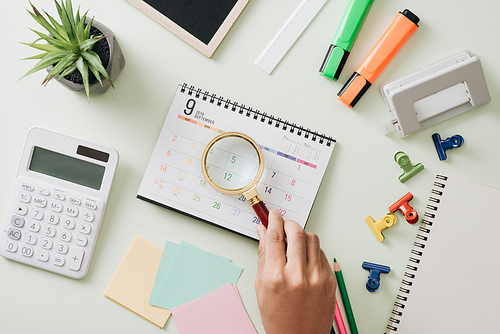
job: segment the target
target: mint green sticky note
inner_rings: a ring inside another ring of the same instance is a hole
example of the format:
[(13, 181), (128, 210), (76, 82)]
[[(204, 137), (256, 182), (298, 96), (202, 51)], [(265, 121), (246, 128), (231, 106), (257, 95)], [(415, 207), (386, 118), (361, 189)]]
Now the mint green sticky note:
[(227, 258), (213, 254), (198, 248), (186, 242), (183, 242), (174, 249), (174, 255), (170, 260), (165, 260), (165, 271), (160, 276), (163, 280), (160, 286), (156, 288), (154, 296), (151, 296), (150, 304), (169, 309), (201, 297), (223, 286), (228, 283), (236, 284), (242, 271), (242, 268), (234, 264)]
[(150, 297), (149, 304), (153, 304), (154, 301), (160, 290), (173, 259), (179, 247), (179, 244), (167, 241), (164, 248), (162, 256), (157, 273), (152, 291)]

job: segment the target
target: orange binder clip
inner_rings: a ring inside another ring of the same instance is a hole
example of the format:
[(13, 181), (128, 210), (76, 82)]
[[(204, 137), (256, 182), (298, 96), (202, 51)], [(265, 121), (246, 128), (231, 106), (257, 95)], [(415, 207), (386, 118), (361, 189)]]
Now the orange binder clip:
[(389, 211), (392, 213), (396, 212), (396, 211), (400, 210), (405, 217), (406, 221), (411, 224), (415, 224), (418, 220), (419, 219), (418, 214), (409, 204), (409, 201), (413, 199), (413, 196), (411, 192), (409, 192), (400, 199), (395, 203), (389, 207)]
[(375, 236), (379, 242), (382, 242), (385, 238), (382, 233), (383, 230), (387, 228), (391, 227), (397, 222), (397, 218), (395, 214), (393, 213), (388, 213), (381, 219), (377, 222), (375, 222), (373, 218), (370, 216), (365, 219), (366, 222)]

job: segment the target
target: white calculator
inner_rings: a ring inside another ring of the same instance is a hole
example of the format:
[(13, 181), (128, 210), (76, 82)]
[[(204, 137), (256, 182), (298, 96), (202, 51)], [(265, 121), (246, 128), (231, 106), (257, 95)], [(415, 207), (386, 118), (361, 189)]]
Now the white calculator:
[(54, 132), (35, 126), (29, 130), (4, 220), (0, 233), (0, 254), (6, 258), (76, 279), (81, 279), (87, 274), (100, 228), (112, 182), (118, 162), (118, 154), (116, 150)]

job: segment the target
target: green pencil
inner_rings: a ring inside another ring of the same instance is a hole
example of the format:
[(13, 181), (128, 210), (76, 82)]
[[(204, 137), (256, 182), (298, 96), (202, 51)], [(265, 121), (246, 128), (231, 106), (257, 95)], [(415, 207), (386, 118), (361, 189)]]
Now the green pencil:
[(334, 270), (337, 280), (342, 299), (346, 314), (348, 321), (349, 326), (352, 334), (358, 334), (358, 332), (354, 318), (354, 316), (349, 299), (345, 283), (340, 267), (335, 258), (334, 259)]

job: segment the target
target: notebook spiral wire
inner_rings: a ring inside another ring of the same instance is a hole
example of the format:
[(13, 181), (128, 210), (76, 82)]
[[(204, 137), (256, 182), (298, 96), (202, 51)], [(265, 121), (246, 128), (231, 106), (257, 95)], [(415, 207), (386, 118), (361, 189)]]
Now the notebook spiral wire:
[(427, 242), (429, 233), (430, 233), (438, 206), (440, 202), (447, 177), (443, 175), (437, 175), (436, 177), (437, 181), (434, 182), (434, 187), (431, 192), (431, 196), (426, 207), (426, 211), (422, 220), (422, 225), (419, 229), (409, 259), (399, 290), (390, 319), (387, 329), (396, 332), (398, 329), (398, 325), (404, 312), (405, 305), (408, 300), (408, 296), (414, 279), (417, 274), (418, 266)]
[(199, 98), (210, 103), (215, 103), (219, 106), (223, 106), (224, 108), (252, 118), (261, 122), (266, 122), (267, 120), (268, 125), (273, 125), (277, 128), (281, 127), (283, 131), (288, 131), (293, 134), (294, 133), (307, 139), (311, 138), (314, 141), (318, 140), (319, 144), (326, 144), (329, 148), (336, 140), (324, 134), (320, 134), (309, 129), (305, 129), (302, 127), (267, 114), (258, 110), (254, 110), (251, 108), (237, 102), (212, 94), (207, 91), (202, 92), (202, 89), (197, 89), (193, 86), (189, 86), (185, 83), (181, 85), (181, 92), (186, 93), (190, 96), (194, 95), (194, 97)]

